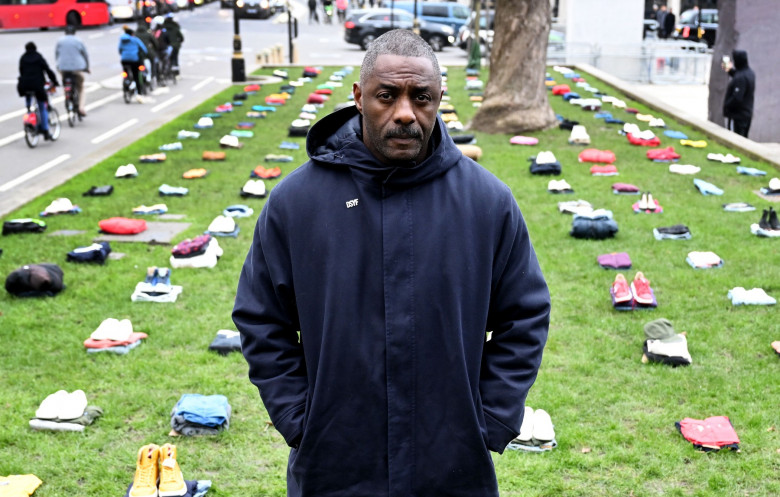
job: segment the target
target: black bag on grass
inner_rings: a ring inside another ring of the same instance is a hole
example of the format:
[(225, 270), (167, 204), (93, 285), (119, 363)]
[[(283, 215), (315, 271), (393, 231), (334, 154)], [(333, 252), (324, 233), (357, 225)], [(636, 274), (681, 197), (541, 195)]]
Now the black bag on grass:
[(38, 219), (24, 218), (26, 219), (15, 219), (7, 221), (3, 223), (2, 232), (3, 236), (16, 233), (28, 233), (26, 232), (39, 233), (45, 231), (47, 226), (46, 223)]

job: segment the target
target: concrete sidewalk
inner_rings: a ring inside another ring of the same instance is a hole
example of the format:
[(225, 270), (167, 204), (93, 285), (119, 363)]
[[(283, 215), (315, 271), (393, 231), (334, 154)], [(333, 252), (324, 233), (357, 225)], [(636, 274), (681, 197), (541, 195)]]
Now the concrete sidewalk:
[(707, 85), (690, 85), (638, 84), (626, 82), (587, 64), (580, 64), (576, 67), (606, 82), (633, 99), (659, 111), (673, 116), (679, 120), (712, 136), (714, 141), (735, 149), (755, 160), (766, 160), (780, 170), (780, 143), (760, 143), (747, 139), (711, 122), (707, 119), (709, 90)]

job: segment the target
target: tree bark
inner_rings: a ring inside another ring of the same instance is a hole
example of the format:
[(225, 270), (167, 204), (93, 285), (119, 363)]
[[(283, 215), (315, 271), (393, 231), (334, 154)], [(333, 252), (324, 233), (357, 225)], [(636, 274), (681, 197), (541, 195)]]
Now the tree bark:
[(496, 2), (494, 39), (490, 59), (490, 77), (486, 86), (482, 105), (470, 123), (470, 128), (492, 134), (503, 133), (513, 134), (552, 127), (557, 121), (549, 103), (545, 86), (546, 56), (551, 17), (549, 0), (501, 0)]

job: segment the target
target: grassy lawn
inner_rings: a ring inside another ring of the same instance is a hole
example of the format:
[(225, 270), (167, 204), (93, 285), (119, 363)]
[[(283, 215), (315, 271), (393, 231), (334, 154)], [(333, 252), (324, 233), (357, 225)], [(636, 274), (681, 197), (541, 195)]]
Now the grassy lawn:
[[(476, 135), (484, 153), (481, 163), (512, 187), (526, 220), (553, 298), (550, 337), (539, 377), (527, 400), (530, 407), (547, 409), (555, 425), (559, 448), (544, 454), (510, 452), (494, 457), (503, 496), (663, 496), (714, 495), (767, 496), (780, 494), (780, 459), (778, 359), (768, 345), (780, 337), (776, 307), (733, 307), (725, 295), (732, 287), (760, 287), (780, 298), (778, 241), (751, 236), (749, 227), (770, 204), (752, 193), (779, 173), (771, 165), (743, 158), (742, 164), (769, 171), (769, 177), (740, 176), (735, 166), (706, 161), (706, 153), (731, 151), (711, 141), (706, 149), (686, 148), (659, 133), (663, 146), (675, 145), (683, 163), (701, 166), (698, 176), (673, 175), (664, 164), (646, 160), (644, 147), (633, 146), (611, 126), (557, 97), (550, 97), (555, 112), (586, 125), (594, 148), (614, 150), (619, 177), (590, 177), (589, 166), (576, 160), (583, 147), (567, 144), (568, 132), (555, 129), (533, 134), (540, 142), (532, 147), (509, 146), (509, 136)], [(67, 289), (55, 298), (18, 299), (0, 292), (0, 364), (3, 428), (0, 432), (0, 475), (34, 473), (44, 481), (35, 496), (120, 495), (132, 479), (137, 449), (146, 443), (176, 443), (185, 479), (212, 479), (211, 495), (234, 496), (284, 496), (287, 446), (268, 420), (240, 353), (223, 357), (206, 350), (218, 329), (234, 329), (230, 316), (238, 277), (263, 200), (241, 198), (237, 192), (266, 154), (290, 154), (295, 161), (280, 165), (284, 174), (306, 160), (303, 138), (287, 138), (287, 126), (296, 117), (309, 92), (338, 68), (326, 68), (320, 78), (298, 90), (288, 104), (258, 123), (241, 150), (228, 150), (225, 162), (202, 162), (202, 150), (219, 150), (218, 140), (279, 85), (270, 85), (225, 116), (159, 164), (140, 164), (139, 155), (157, 152), (158, 145), (175, 141), (179, 129), (191, 130), (200, 115), (229, 100), (238, 88), (227, 90), (4, 218), (35, 217), (55, 198), (67, 197), (84, 210), (81, 214), (48, 217), (46, 233), (0, 237), (0, 276), (30, 262), (57, 262), (64, 270)], [(129, 243), (111, 243), (124, 257), (101, 266), (65, 263), (66, 252), (92, 242), (101, 219), (114, 216), (132, 217), (132, 207), (162, 202), (192, 225), (173, 242), (199, 235), (226, 206), (241, 202), (255, 208), (255, 216), (236, 220), (242, 231), (237, 238), (219, 238), (225, 253), (215, 269), (174, 269), (171, 282), (185, 288), (175, 304), (132, 303), (129, 296), (148, 266), (169, 266), (170, 246)], [(225, 394), (234, 410), (229, 430), (216, 437), (169, 438), (171, 409), (182, 393)], [(106, 413), (82, 434), (34, 432), (26, 424), (43, 398), (59, 389), (80, 389)], [(595, 257), (613, 251), (628, 251), (634, 266), (623, 274), (630, 280), (639, 269), (650, 281), (659, 303), (657, 310), (615, 312), (607, 291), (617, 272), (600, 269)], [(670, 319), (678, 332), (686, 330), (694, 365), (684, 368), (640, 364), (644, 323), (662, 317)], [(675, 431), (674, 422), (686, 417), (701, 418), (729, 415), (742, 443), (742, 453), (699, 453)], [(557, 211), (557, 201), (579, 199), (613, 211), (620, 230), (614, 239), (599, 241), (576, 240), (568, 235), (572, 218)], [(130, 318), (136, 331), (148, 332), (149, 340), (126, 356), (86, 355), (81, 342), (107, 317)], [(545, 190), (549, 177), (529, 175), (527, 158), (542, 150), (552, 150), (563, 166), (563, 176), (574, 188), (574, 195), (552, 195)], [(638, 197), (612, 195), (611, 183), (628, 182), (652, 193), (665, 209), (663, 214), (634, 214), (630, 206)], [(449, 68), (449, 94), (464, 123), (474, 112), (465, 89), (463, 68)], [(688, 251), (714, 251), (726, 262), (721, 269), (694, 270), (684, 261)], [(655, 241), (651, 229), (680, 223), (688, 225), (694, 237), (687, 241)], [(702, 196), (692, 184), (695, 176), (726, 190), (722, 197)], [(323, 115), (347, 98), (354, 78), (348, 77), (319, 115)], [(191, 188), (187, 197), (158, 197), (157, 188), (163, 183)], [(746, 200), (759, 209), (748, 213), (724, 212), (720, 204)], [(111, 197), (81, 197), (91, 185), (114, 184)], [(140, 175), (132, 179), (114, 179), (117, 165), (135, 163)], [(693, 140), (707, 137), (658, 113), (670, 128), (685, 132)], [(211, 172), (205, 179), (183, 180), (181, 174), (192, 167), (206, 167)], [(636, 123), (634, 116), (605, 104), (615, 117)], [(77, 236), (48, 236), (59, 229), (86, 230)], [(301, 143), (298, 151), (278, 149), (283, 140)], [(602, 82), (586, 76), (592, 85), (620, 97)], [(650, 109), (626, 100), (643, 113)]]

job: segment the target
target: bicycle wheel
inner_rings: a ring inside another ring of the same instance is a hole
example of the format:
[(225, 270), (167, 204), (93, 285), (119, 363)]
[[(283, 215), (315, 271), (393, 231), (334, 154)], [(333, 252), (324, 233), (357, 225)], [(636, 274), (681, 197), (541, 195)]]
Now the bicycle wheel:
[(68, 123), (70, 127), (74, 127), (77, 117), (77, 112), (73, 102), (72, 95), (66, 93), (65, 106)]
[(49, 111), (49, 131), (52, 141), (56, 141), (59, 137), (61, 132), (61, 126), (60, 122), (59, 115), (56, 109), (52, 108)]
[(40, 137), (35, 127), (31, 125), (25, 124), (24, 127), (24, 135), (26, 144), (30, 148), (35, 148), (39, 142)]
[(128, 104), (130, 103), (132, 98), (133, 92), (133, 90), (128, 87), (128, 85), (123, 84), (123, 98), (125, 103)]

